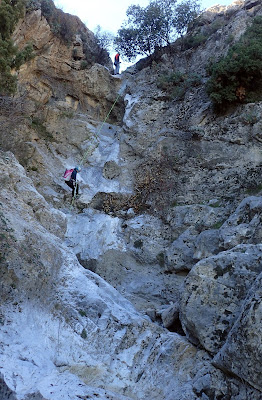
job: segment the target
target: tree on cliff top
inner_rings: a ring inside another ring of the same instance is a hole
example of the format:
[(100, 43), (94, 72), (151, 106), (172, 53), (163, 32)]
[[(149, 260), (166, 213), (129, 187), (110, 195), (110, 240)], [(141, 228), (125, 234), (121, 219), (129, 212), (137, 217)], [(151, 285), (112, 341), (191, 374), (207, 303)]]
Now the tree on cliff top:
[(151, 0), (150, 4), (144, 8), (138, 5), (131, 5), (127, 10), (126, 14), (128, 18), (126, 22), (121, 27), (115, 40), (115, 44), (118, 50), (130, 61), (134, 60), (137, 55), (144, 55), (149, 56), (159, 47), (170, 44), (178, 35), (182, 35), (191, 21), (196, 18), (200, 10), (197, 0), (185, 0), (181, 3), (177, 5), (176, 0)]

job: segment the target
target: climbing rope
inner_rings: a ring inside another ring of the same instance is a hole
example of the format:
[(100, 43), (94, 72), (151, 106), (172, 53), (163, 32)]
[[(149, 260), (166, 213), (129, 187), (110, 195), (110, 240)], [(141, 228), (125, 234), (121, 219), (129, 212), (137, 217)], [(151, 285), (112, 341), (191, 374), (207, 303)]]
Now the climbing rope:
[[(120, 92), (114, 102), (105, 118), (100, 127), (97, 133), (94, 134), (95, 138), (97, 141), (97, 143), (92, 146), (93, 145), (90, 146), (84, 154), (79, 164), (79, 165), (81, 168), (84, 163), (85, 159), (97, 148), (99, 144), (98, 139), (99, 141), (99, 135), (104, 125), (108, 119), (118, 100), (120, 96)], [(71, 206), (73, 207), (75, 203), (76, 195), (76, 187), (75, 185), (74, 194), (72, 198)]]
[[(108, 119), (118, 100), (120, 96), (120, 94), (119, 93), (113, 104), (106, 117), (100, 127), (97, 133), (94, 134), (95, 137), (98, 141), (99, 135), (104, 125)], [(90, 147), (84, 154), (80, 162), (80, 166), (81, 168), (86, 158), (88, 157), (89, 153), (92, 153), (97, 147), (98, 146), (98, 142), (94, 147), (93, 149), (90, 145)], [(91, 148), (91, 152), (90, 152), (90, 148)]]

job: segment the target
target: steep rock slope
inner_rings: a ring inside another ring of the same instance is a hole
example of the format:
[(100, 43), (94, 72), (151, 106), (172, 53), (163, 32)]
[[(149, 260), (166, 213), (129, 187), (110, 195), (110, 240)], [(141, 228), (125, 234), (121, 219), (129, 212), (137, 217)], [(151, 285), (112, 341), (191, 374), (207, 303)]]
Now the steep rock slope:
[[(202, 377), (208, 373), (210, 379), (214, 380), (212, 390), (218, 394), (224, 390), (219, 382), (230, 387), (234, 384), (232, 379), (227, 379), (212, 366), (210, 356), (202, 350), (198, 350), (184, 338), (155, 325), (149, 319), (138, 313), (128, 301), (97, 275), (83, 268), (73, 253), (53, 231), (50, 225), (46, 226), (46, 219), (55, 221), (63, 230), (65, 219), (64, 214), (52, 208), (36, 190), (22, 168), (11, 153), (1, 152), (1, 168), (5, 171), (2, 181), (4, 189), (1, 193), (1, 232), (5, 239), (1, 243), (1, 369), (3, 378), (1, 388), (4, 400), (12, 397), (19, 399), (71, 399), (76, 398), (127, 399), (131, 398), (146, 399), (172, 399), (178, 397), (182, 399), (194, 399), (202, 383)], [(240, 393), (247, 391), (243, 384), (238, 387)], [(256, 396), (255, 392), (250, 389), (250, 395)], [(41, 223), (41, 216), (45, 217)]]
[[(3, 399), (14, 398), (25, 400), (92, 398), (132, 399), (261, 399), (260, 369), (261, 347), (260, 343), (261, 295), (259, 288), (261, 266), (261, 122), (246, 126), (246, 113), (260, 113), (261, 103), (240, 106), (221, 116), (215, 115), (204, 89), (206, 78), (205, 66), (211, 54), (225, 54), (229, 32), (237, 39), (254, 15), (261, 14), (261, 4), (249, 1), (226, 8), (214, 8), (203, 15), (204, 26), (208, 26), (218, 19), (224, 22), (206, 43), (194, 50), (175, 49), (175, 54), (165, 54), (150, 66), (132, 68), (119, 79), (112, 76), (105, 67), (96, 64), (84, 71), (77, 68), (71, 51), (52, 35), (49, 25), (38, 10), (28, 14), (15, 33), (16, 42), (32, 37), (38, 50), (35, 59), (20, 69), (18, 76), (20, 96), (14, 99), (1, 98), (1, 147), (13, 153), (1, 153), (2, 176), (1, 207), (1, 335), (1, 386)], [(161, 74), (176, 70), (189, 74), (194, 70), (201, 74), (201, 83), (185, 91), (184, 98), (173, 99), (157, 84)], [(69, 190), (62, 180), (64, 168), (81, 163), (82, 167), (81, 195), (72, 207)], [(102, 122), (117, 98), (116, 103), (106, 123)], [(42, 34), (37, 37), (34, 25)], [(246, 197), (249, 191), (257, 196)]]

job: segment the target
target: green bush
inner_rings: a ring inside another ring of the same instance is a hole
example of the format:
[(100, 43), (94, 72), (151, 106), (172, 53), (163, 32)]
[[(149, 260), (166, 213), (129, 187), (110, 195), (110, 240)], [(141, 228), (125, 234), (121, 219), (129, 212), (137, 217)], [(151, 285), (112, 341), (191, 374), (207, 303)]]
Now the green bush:
[(83, 329), (81, 335), (82, 338), (85, 339), (87, 338), (87, 333), (85, 329)]
[(21, 65), (32, 59), (34, 57), (33, 48), (32, 44), (29, 44), (25, 46), (25, 48), (17, 53), (14, 60), (13, 61), (12, 65), (14, 68), (19, 69)]
[(30, 12), (41, 8), (41, 0), (27, 0), (26, 6), (26, 10)]
[(10, 38), (15, 28), (15, 26), (18, 20), (21, 16), (24, 10), (25, 2), (24, 0), (2, 0), (0, 3), (0, 33), (2, 40), (6, 40)]
[(201, 33), (199, 33), (195, 35), (187, 35), (183, 40), (183, 48), (186, 50), (192, 48), (196, 48), (207, 41), (208, 37), (208, 36)]
[(75, 28), (73, 20), (70, 16), (59, 9), (57, 9), (53, 1), (54, 0), (30, 0), (27, 4), (27, 11), (31, 11), (35, 9), (41, 8), (42, 15), (45, 17), (49, 24), (52, 32), (61, 39), (68, 44), (71, 43), (75, 34)]
[[(15, 93), (17, 85), (17, 80), (15, 76), (12, 76), (9, 69), (6, 69), (6, 71), (2, 71), (0, 77), (0, 94), (3, 95), (9, 95)], [(0, 69), (1, 71), (1, 67)]]
[(140, 248), (139, 249), (143, 247), (143, 241), (141, 240), (136, 240), (134, 243), (134, 247), (136, 248)]
[(224, 26), (224, 22), (219, 20), (215, 20), (215, 21), (201, 29), (201, 32), (199, 28), (193, 35), (192, 33), (185, 36), (183, 39), (182, 45), (185, 50), (192, 48), (196, 48), (207, 41), (209, 37), (215, 33)]
[(203, 31), (203, 34), (208, 37), (212, 35), (222, 28), (225, 24), (225, 22), (224, 20), (216, 19), (211, 24), (207, 25)]
[(41, 0), (41, 11), (43, 15), (44, 15), (47, 20), (52, 19), (52, 17), (56, 9), (56, 8), (52, 0)]
[(14, 61), (17, 54), (17, 49), (14, 45), (11, 39), (11, 35), (20, 16), (23, 14), (24, 4), (23, 0), (2, 0), (0, 3), (0, 95), (4, 95), (13, 94), (16, 89), (16, 77), (11, 74), (11, 69), (13, 66)]
[(87, 69), (88, 68), (88, 64), (86, 60), (82, 60), (80, 64), (80, 69), (83, 70)]
[(260, 185), (254, 185), (249, 187), (246, 191), (247, 194), (250, 195), (256, 195), (262, 191), (262, 184), (258, 184)]
[(228, 54), (217, 62), (212, 64), (209, 69), (211, 76), (207, 84), (207, 91), (213, 103), (220, 108), (232, 103), (246, 103), (256, 101), (261, 99), (262, 75), (262, 16), (255, 17), (252, 24), (242, 36), (239, 42), (234, 45), (229, 49)]
[(192, 73), (187, 74), (179, 71), (174, 71), (167, 74), (161, 75), (157, 82), (157, 86), (161, 89), (167, 92), (167, 95), (172, 99), (182, 99), (184, 96), (188, 88), (193, 87), (199, 86), (201, 83), (201, 78), (198, 74)]
[(157, 82), (157, 86), (163, 90), (167, 90), (170, 89), (171, 86), (175, 86), (179, 84), (184, 80), (183, 76), (185, 75), (179, 71), (178, 72), (174, 72), (174, 71), (167, 74), (162, 74), (159, 78)]
[(46, 141), (50, 142), (54, 141), (54, 138), (52, 134), (48, 131), (44, 125), (44, 120), (37, 118), (32, 118), (31, 125), (32, 128), (38, 133), (39, 137), (44, 139)]

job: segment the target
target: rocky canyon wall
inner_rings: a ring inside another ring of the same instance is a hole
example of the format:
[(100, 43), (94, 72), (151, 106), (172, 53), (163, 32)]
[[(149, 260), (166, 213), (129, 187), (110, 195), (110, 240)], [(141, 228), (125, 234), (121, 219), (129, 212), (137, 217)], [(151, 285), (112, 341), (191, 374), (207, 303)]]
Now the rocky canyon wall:
[[(262, 399), (261, 356), (262, 197), (261, 176), (262, 154), (261, 131), (261, 102), (238, 105), (219, 115), (214, 110), (204, 88), (208, 78), (206, 67), (210, 58), (225, 54), (229, 46), (228, 36), (235, 42), (256, 15), (262, 15), (261, 2), (237, 1), (229, 7), (214, 7), (202, 15), (197, 28), (218, 27), (201, 46), (186, 50), (179, 41), (153, 60), (143, 60), (119, 76), (112, 76), (112, 65), (92, 63), (85, 69), (80, 69), (83, 44), (77, 35), (69, 47), (54, 34), (40, 10), (32, 10), (20, 21), (14, 34), (14, 40), (20, 47), (31, 40), (36, 56), (18, 70), (18, 93), (14, 98), (0, 97), (0, 159), (1, 171), (0, 216), (1, 234), (0, 249), (1, 299), (0, 322), (0, 400), (134, 399), (177, 400), (252, 400)], [(169, 89), (160, 85), (161, 78), (171, 72), (198, 76), (197, 83), (188, 87), (182, 95), (170, 95)], [(82, 165), (80, 195), (72, 204), (71, 193), (62, 178), (64, 169)], [(97, 51), (92, 32), (85, 30), (91, 53)], [(257, 117), (250, 124), (249, 114)], [(78, 33), (80, 21), (74, 22)]]

